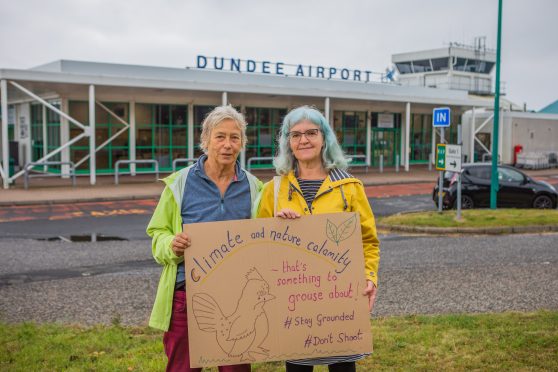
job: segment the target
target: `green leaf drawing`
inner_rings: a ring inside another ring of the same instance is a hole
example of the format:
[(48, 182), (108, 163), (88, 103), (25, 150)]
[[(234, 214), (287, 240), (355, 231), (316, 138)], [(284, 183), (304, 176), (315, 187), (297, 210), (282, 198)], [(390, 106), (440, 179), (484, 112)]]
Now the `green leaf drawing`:
[(351, 236), (354, 232), (356, 227), (356, 221), (357, 223), (356, 215), (353, 214), (351, 217), (344, 221), (338, 226), (333, 223), (328, 219), (326, 225), (326, 229), (327, 237), (338, 245), (341, 241), (345, 240)]
[(332, 241), (338, 243), (337, 240), (337, 226), (334, 224), (328, 219), (327, 218), (326, 229), (326, 233), (328, 238)]

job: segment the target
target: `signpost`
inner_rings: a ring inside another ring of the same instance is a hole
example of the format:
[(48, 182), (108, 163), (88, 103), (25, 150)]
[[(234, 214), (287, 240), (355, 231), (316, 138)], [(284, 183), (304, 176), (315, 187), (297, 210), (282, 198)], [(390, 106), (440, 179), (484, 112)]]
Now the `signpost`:
[(446, 145), (445, 158), (446, 156), (445, 163), (445, 170), (455, 172), (461, 172), (461, 164), (462, 146), (458, 145)]
[[(449, 171), (458, 173), (457, 200), (457, 219), (461, 219), (461, 182), (462, 160), (462, 145), (455, 145), (437, 144), (436, 153), (436, 169), (441, 171), (442, 175), (444, 171)], [(443, 190), (440, 184), (444, 185), (439, 182), (438, 197), (438, 208), (441, 213), (442, 208), (441, 207)], [(440, 177), (441, 180), (443, 176)]]
[[(440, 139), (441, 145), (444, 145), (445, 140), (444, 133), (444, 128), (451, 126), (451, 109), (448, 107), (443, 107), (439, 108), (433, 108), (433, 128), (440, 128)], [(440, 171), (438, 189), (438, 211), (442, 213), (442, 203), (443, 183), (443, 179), (445, 167), (445, 147), (443, 151), (444, 162), (441, 169), (439, 166), (439, 157), (438, 153), (441, 148), (439, 144), (437, 147), (436, 168)]]

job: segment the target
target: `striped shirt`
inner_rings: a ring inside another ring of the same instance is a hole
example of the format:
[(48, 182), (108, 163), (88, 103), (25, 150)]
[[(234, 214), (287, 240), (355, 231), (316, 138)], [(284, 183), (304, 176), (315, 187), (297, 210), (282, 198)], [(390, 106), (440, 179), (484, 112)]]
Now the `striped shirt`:
[(324, 180), (308, 180), (297, 178), (298, 184), (299, 182), (300, 189), (307, 204), (310, 209), (311, 205), (316, 195)]

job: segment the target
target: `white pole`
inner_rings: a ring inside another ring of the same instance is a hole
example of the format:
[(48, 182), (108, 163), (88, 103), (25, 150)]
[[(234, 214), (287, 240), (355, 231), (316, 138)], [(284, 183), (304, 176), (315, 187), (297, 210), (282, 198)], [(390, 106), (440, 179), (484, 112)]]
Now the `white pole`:
[(227, 92), (223, 92), (222, 95), (222, 106), (227, 105), (228, 101), (228, 97)]
[[(47, 107), (43, 105), (42, 106), (42, 124), (43, 146), (43, 157), (45, 157), (48, 153), (48, 139), (47, 118)], [(47, 172), (48, 168), (46, 165), (42, 168), (44, 172)], [(31, 157), (29, 161), (32, 161)]]
[[(60, 119), (60, 145), (67, 144), (65, 143), (69, 142), (70, 136), (69, 122), (63, 115)], [(70, 161), (70, 147), (65, 147), (61, 152), (61, 161), (66, 162)], [(61, 167), (61, 178), (69, 178), (69, 174), (70, 168), (68, 164), (63, 164)], [(61, 111), (69, 114), (69, 104), (67, 99), (61, 99)]]
[(434, 164), (435, 153), (436, 149), (436, 128), (432, 126), (432, 128), (431, 149), (429, 155), (429, 172), (432, 168), (433, 163)]
[(472, 117), (470, 126), (470, 136), (469, 141), (470, 139), (469, 148), (469, 161), (470, 163), (474, 163), (474, 144), (475, 140), (476, 124), (476, 114), (475, 107), (473, 107), (472, 110)]
[[(246, 166), (246, 148), (245, 148), (241, 151), (240, 156), (240, 161), (241, 167), (245, 168)], [(240, 110), (241, 108), (241, 112), (245, 117), (246, 109), (246, 108), (244, 104), (242, 104)], [(249, 122), (248, 124), (250, 124)]]
[(367, 113), (367, 118), (366, 139), (366, 162), (367, 166), (371, 166), (371, 139), (372, 133), (371, 122), (371, 118), (372, 114), (370, 110)]
[(189, 103), (188, 106), (188, 112), (187, 125), (188, 137), (187, 141), (188, 149), (188, 158), (194, 158), (194, 124), (194, 110), (193, 103)]
[(406, 102), (406, 115), (405, 136), (405, 154), (404, 152), (405, 160), (405, 171), (408, 172), (409, 170), (409, 166), (410, 144), (410, 124), (411, 110), (411, 106), (410, 102)]
[(326, 122), (328, 122), (333, 129), (333, 123), (330, 122), (330, 98), (328, 97), (326, 97), (324, 103), (324, 112), (326, 120)]
[[(135, 162), (136, 158), (136, 122), (135, 105), (135, 101), (129, 101), (129, 126), (130, 124), (129, 131), (129, 159)], [(133, 177), (136, 173), (136, 164), (131, 162), (130, 167), (130, 172)]]
[(91, 185), (96, 185), (96, 164), (95, 141), (95, 86), (90, 84), (89, 89), (89, 125), (88, 129), (89, 135), (89, 148), (90, 180)]
[(497, 163), (499, 163), (501, 158), (503, 160), (502, 156), (503, 150), (503, 123), (505, 119), (504, 114), (505, 116), (505, 112), (504, 112), (501, 107), (500, 112), (500, 118), (498, 125), (499, 128), (498, 133), (498, 147), (496, 157), (497, 155)]
[(2, 125), (1, 129), (2, 137), (2, 154), (3, 176), (3, 188), (8, 190), (9, 186), (9, 160), (8, 127), (8, 106), (7, 101), (8, 97), (7, 86), (7, 80), (0, 80), (0, 91), (1, 111)]

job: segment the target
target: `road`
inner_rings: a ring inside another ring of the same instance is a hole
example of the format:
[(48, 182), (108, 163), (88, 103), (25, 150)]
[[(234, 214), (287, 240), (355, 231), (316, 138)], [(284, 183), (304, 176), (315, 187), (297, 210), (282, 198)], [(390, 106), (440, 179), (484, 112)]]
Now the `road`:
[[(70, 239), (72, 235), (89, 235), (93, 234), (117, 237), (130, 240), (147, 239), (145, 228), (154, 209), (157, 201), (152, 199), (106, 202), (91, 202), (34, 206), (26, 206), (4, 207), (0, 208), (0, 237), (19, 239), (23, 238), (44, 239), (61, 237)], [(416, 183), (414, 184), (366, 187), (366, 191), (374, 212), (378, 216), (383, 216), (403, 211), (428, 210), (436, 209), (430, 197), (432, 189), (432, 183)]]
[[(131, 202), (91, 203), (42, 207), (20, 207), (16, 210), (4, 208), (0, 214), (0, 249), (2, 256), (0, 263), (0, 320), (11, 322), (28, 321), (90, 324), (103, 323), (108, 324), (117, 319), (125, 324), (144, 325), (148, 319), (156, 290), (160, 269), (151, 257), (150, 244), (144, 230), (155, 204), (153, 200)], [(380, 285), (374, 316), (412, 314), (498, 312), (510, 310), (529, 311), (544, 308), (558, 310), (558, 234), (534, 235), (436, 237), (428, 236), (381, 235)], [(376, 189), (370, 200), (377, 216), (408, 210), (434, 209), (430, 196), (411, 184), (406, 190), (396, 190), (397, 196), (385, 196), (384, 190)], [(93, 233), (116, 236), (128, 240), (69, 243), (63, 240), (49, 241), (39, 239)]]

